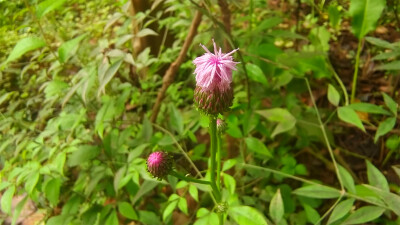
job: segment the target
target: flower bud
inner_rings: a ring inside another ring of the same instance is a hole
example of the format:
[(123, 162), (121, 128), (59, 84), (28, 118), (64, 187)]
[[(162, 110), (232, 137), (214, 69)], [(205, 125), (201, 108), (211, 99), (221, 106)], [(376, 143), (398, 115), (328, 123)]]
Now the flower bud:
[(150, 154), (147, 160), (147, 168), (148, 172), (152, 174), (155, 178), (162, 179), (166, 177), (171, 171), (173, 167), (173, 159), (168, 153), (161, 151), (157, 151)]
[(219, 134), (224, 134), (227, 128), (227, 125), (222, 119), (218, 118), (216, 122), (217, 124), (217, 130)]
[(213, 115), (218, 115), (219, 113), (223, 113), (230, 110), (229, 109), (233, 103), (233, 92), (232, 88), (229, 88), (223, 91), (221, 91), (217, 89), (213, 91), (207, 90), (205, 90), (201, 87), (197, 86), (194, 93), (194, 101), (195, 105), (198, 109), (206, 114)]

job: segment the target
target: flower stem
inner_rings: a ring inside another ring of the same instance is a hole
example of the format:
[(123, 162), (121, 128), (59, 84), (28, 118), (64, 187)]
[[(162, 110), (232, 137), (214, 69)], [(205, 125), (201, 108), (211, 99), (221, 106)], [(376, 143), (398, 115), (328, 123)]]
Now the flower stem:
[(216, 121), (216, 117), (212, 116), (210, 116), (210, 138), (211, 142), (210, 155), (211, 160), (210, 173), (210, 182), (216, 199), (218, 203), (221, 201), (221, 198), (219, 190), (216, 184), (216, 160), (217, 140), (217, 132)]
[(221, 141), (221, 136), (218, 132), (217, 137), (217, 151), (216, 155), (217, 171), (216, 178), (217, 186), (220, 192), (221, 190), (221, 177), (220, 179), (221, 171)]
[(188, 177), (175, 171), (171, 171), (169, 174), (176, 177), (176, 178), (190, 182), (202, 184), (210, 185), (210, 182), (208, 181), (198, 179), (190, 177)]
[(351, 95), (351, 103), (353, 103), (355, 98), (356, 89), (357, 85), (357, 81), (359, 66), (360, 57), (362, 45), (362, 39), (360, 39), (358, 43), (358, 46), (356, 56), (355, 66), (354, 70), (353, 79)]

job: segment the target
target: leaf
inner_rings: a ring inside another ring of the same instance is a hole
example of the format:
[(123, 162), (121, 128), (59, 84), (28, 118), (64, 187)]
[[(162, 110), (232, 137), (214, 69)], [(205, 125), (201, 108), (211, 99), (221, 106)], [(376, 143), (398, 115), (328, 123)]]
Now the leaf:
[(11, 213), (11, 209), (12, 199), (14, 195), (15, 190), (15, 186), (11, 186), (5, 191), (1, 198), (1, 208), (3, 212), (10, 215)]
[(396, 60), (398, 61), (394, 61), (380, 65), (375, 68), (375, 70), (400, 70), (400, 60)]
[(248, 63), (247, 63), (245, 67), (248, 72), (249, 78), (254, 81), (266, 85), (268, 84), (268, 82), (261, 68), (254, 64)]
[(178, 208), (187, 215), (188, 215), (188, 208), (186, 198), (182, 197), (180, 197), (178, 201)]
[(83, 34), (73, 39), (63, 43), (59, 48), (58, 50), (58, 54), (60, 63), (65, 63), (70, 56), (76, 51), (78, 45), (87, 35), (88, 34)]
[(354, 200), (353, 198), (349, 199), (348, 199), (341, 202), (335, 207), (327, 223), (328, 225), (344, 217), (350, 211), (353, 206)]
[(62, 6), (66, 0), (48, 0), (41, 2), (37, 7), (36, 11), (36, 15), (38, 19), (42, 18), (44, 15)]
[(365, 206), (360, 208), (348, 217), (343, 223), (343, 225), (352, 224), (350, 225), (356, 224), (360, 224), (368, 222), (373, 220), (381, 216), (385, 210), (386, 209), (375, 206)]
[(393, 114), (393, 115), (397, 116), (397, 112), (398, 104), (389, 96), (385, 93), (382, 92), (384, 100), (384, 101), (386, 105), (390, 110)]
[(353, 103), (349, 105), (348, 106), (356, 111), (369, 113), (376, 114), (391, 115), (391, 113), (379, 106), (373, 104), (360, 102), (361, 103)]
[(330, 84), (328, 86), (328, 98), (329, 102), (335, 106), (338, 106), (339, 104), (340, 99), (340, 95), (336, 89), (335, 88), (335, 87)]
[(296, 122), (296, 118), (286, 109), (282, 108), (274, 108), (272, 109), (265, 110), (261, 110), (255, 111), (259, 114), (264, 117), (268, 120), (274, 122), (278, 122), (278, 124), (273, 131), (271, 135), (273, 139), (277, 134), (285, 132), (290, 130), (295, 127)]
[(237, 159), (230, 159), (226, 160), (223, 164), (222, 171), (224, 171), (228, 170), (237, 164)]
[(379, 38), (371, 37), (365, 37), (365, 40), (372, 44), (377, 46), (380, 47), (390, 49), (395, 49), (395, 46), (389, 42), (386, 41)]
[(382, 12), (386, 5), (386, 0), (351, 0), (350, 5), (349, 12), (352, 18), (352, 30), (355, 35), (358, 39), (362, 39), (367, 33), (375, 29), (376, 24)]
[(18, 219), (20, 214), (26, 203), (28, 199), (28, 195), (26, 195), (17, 205), (13, 213), (12, 225), (15, 225)]
[(177, 109), (173, 103), (169, 104), (169, 115), (170, 117), (169, 122), (171, 127), (179, 134), (183, 134), (184, 128), (183, 119), (181, 114), (178, 109)]
[(46, 198), (48, 199), (53, 206), (56, 206), (59, 200), (60, 189), (61, 185), (61, 180), (58, 178), (53, 178), (53, 179), (49, 181), (46, 185), (44, 190)]
[(6, 60), (6, 63), (13, 61), (17, 59), (23, 55), (28, 52), (42, 47), (46, 45), (45, 41), (39, 38), (35, 37), (28, 37), (18, 41), (18, 42), (15, 46), (10, 54)]
[(269, 150), (268, 149), (261, 141), (256, 138), (252, 137), (247, 137), (249, 138), (245, 138), (246, 145), (249, 150), (255, 153), (256, 153), (260, 154), (269, 158), (271, 158), (273, 157)]
[(68, 165), (71, 167), (79, 165), (88, 161), (96, 157), (100, 153), (100, 149), (96, 146), (86, 145), (81, 145), (78, 150), (74, 151), (71, 155), (68, 156)]
[(119, 223), (117, 215), (116, 210), (113, 210), (108, 217), (105, 223), (105, 225), (118, 225)]
[(127, 202), (122, 202), (118, 203), (118, 209), (121, 214), (122, 215), (127, 218), (133, 220), (137, 220), (138, 218), (138, 216), (136, 212), (133, 208), (132, 205)]
[(351, 108), (347, 106), (345, 107), (339, 107), (338, 110), (338, 116), (341, 120), (350, 124), (354, 125), (359, 128), (363, 131), (365, 132), (365, 129), (360, 119), (355, 111)]
[(107, 70), (102, 80), (100, 80), (100, 86), (98, 90), (97, 96), (99, 97), (102, 91), (103, 93), (105, 88), (105, 87), (111, 80), (118, 70), (121, 65), (123, 61), (123, 59), (118, 59), (120, 60), (115, 61)]
[(166, 221), (166, 220), (172, 213), (176, 207), (178, 203), (178, 200), (173, 200), (173, 201), (169, 203), (163, 212), (163, 220)]
[(313, 224), (318, 224), (316, 223), (320, 220), (320, 216), (318, 212), (313, 208), (309, 205), (308, 204), (304, 204), (303, 206), (305, 210), (308, 221), (312, 223)]
[(142, 37), (151, 35), (154, 36), (158, 36), (158, 35), (154, 30), (147, 28), (145, 28), (141, 30), (135, 35), (138, 37)]
[(343, 167), (340, 165), (338, 165), (339, 171), (340, 176), (344, 186), (347, 190), (347, 191), (352, 193), (356, 193), (356, 190), (354, 180), (350, 173)]
[(400, 216), (400, 196), (396, 194), (386, 191), (383, 190), (369, 185), (363, 184), (363, 186), (376, 193), (386, 204), (397, 216)]
[(223, 179), (224, 185), (225, 186), (228, 191), (229, 189), (229, 193), (233, 195), (235, 192), (236, 185), (236, 181), (233, 177), (228, 174), (224, 173), (223, 175)]
[(391, 117), (389, 118), (388, 118), (379, 124), (377, 131), (374, 138), (374, 142), (376, 143), (379, 137), (384, 135), (390, 131), (392, 130), (396, 123), (396, 117)]
[(273, 219), (276, 224), (279, 224), (280, 220), (283, 218), (284, 212), (284, 206), (282, 198), (280, 191), (280, 189), (278, 189), (274, 195), (270, 203), (269, 208), (270, 217)]
[(198, 190), (196, 186), (192, 185), (190, 185), (189, 188), (189, 193), (192, 197), (194, 199), (198, 202), (199, 201), (198, 196)]
[(325, 199), (338, 198), (340, 195), (340, 191), (336, 189), (327, 186), (317, 185), (309, 185), (297, 189), (293, 191), (294, 194), (307, 197), (321, 199)]
[(367, 169), (367, 173), (369, 184), (371, 184), (371, 185), (381, 189), (382, 190), (389, 192), (390, 191), (388, 183), (385, 177), (372, 163), (367, 160), (366, 159)]
[(248, 206), (232, 206), (234, 207), (229, 207), (228, 214), (240, 225), (268, 225), (265, 219), (263, 214), (260, 213), (260, 212), (253, 208)]

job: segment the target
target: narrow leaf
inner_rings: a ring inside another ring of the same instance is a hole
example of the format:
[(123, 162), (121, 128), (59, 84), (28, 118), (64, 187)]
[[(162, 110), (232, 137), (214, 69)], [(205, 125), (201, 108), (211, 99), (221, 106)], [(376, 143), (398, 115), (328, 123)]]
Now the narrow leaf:
[(1, 198), (1, 207), (2, 211), (10, 215), (11, 213), (11, 209), (12, 199), (14, 195), (15, 190), (15, 186), (11, 186), (5, 191)]
[(392, 117), (388, 118), (379, 124), (377, 131), (374, 138), (374, 142), (376, 143), (379, 137), (384, 135), (388, 133), (388, 132), (392, 130), (396, 123), (396, 117)]
[(63, 43), (59, 48), (58, 50), (59, 60), (61, 63), (65, 63), (70, 56), (76, 51), (77, 47), (81, 40), (83, 40), (87, 35), (88, 34), (83, 34), (73, 39)]
[(381, 216), (385, 210), (386, 209), (375, 206), (365, 206), (360, 208), (352, 214), (345, 220), (343, 224), (346, 225), (362, 224), (373, 220)]
[(349, 213), (353, 205), (354, 201), (354, 199), (350, 198), (352, 199), (348, 199), (341, 202), (335, 207), (327, 223), (328, 225), (342, 218), (348, 213)]
[(17, 43), (8, 57), (6, 61), (6, 63), (13, 61), (17, 59), (23, 55), (28, 52), (42, 47), (46, 45), (45, 41), (42, 40), (42, 39), (35, 37), (28, 37), (21, 40)]
[(105, 88), (105, 87), (111, 80), (118, 70), (122, 63), (123, 59), (119, 59), (110, 66), (105, 73), (104, 77), (100, 82), (100, 86), (98, 90), (97, 96), (99, 97), (102, 91), (103, 93)]
[(335, 106), (338, 106), (339, 104), (340, 99), (340, 95), (338, 91), (335, 88), (335, 87), (330, 84), (328, 86), (328, 98), (329, 102)]
[(228, 213), (233, 219), (234, 220), (240, 225), (267, 225), (267, 223), (264, 217), (260, 212), (253, 208), (248, 206), (232, 206), (234, 207), (229, 207), (229, 209)]
[(62, 6), (66, 0), (48, 0), (41, 2), (37, 7), (36, 11), (36, 15), (39, 19), (43, 17), (46, 14)]
[(317, 185), (308, 185), (310, 186), (305, 186), (297, 189), (293, 191), (293, 193), (298, 195), (312, 198), (323, 199), (327, 199), (336, 198), (340, 196), (340, 191), (336, 189), (327, 186)]
[(348, 107), (339, 107), (338, 110), (338, 116), (341, 120), (350, 124), (354, 125), (359, 128), (363, 131), (365, 132), (365, 129), (360, 119), (357, 114), (352, 108)]
[(384, 175), (370, 162), (366, 160), (367, 168), (367, 173), (369, 184), (376, 187), (388, 192), (389, 192), (389, 186), (387, 181)]
[(397, 112), (398, 104), (389, 96), (385, 93), (381, 93), (383, 94), (384, 101), (386, 105), (390, 110), (393, 114), (397, 116)]
[(276, 224), (279, 224), (280, 220), (283, 218), (284, 212), (284, 205), (280, 191), (280, 189), (279, 188), (273, 197), (270, 203), (269, 210), (270, 215)]

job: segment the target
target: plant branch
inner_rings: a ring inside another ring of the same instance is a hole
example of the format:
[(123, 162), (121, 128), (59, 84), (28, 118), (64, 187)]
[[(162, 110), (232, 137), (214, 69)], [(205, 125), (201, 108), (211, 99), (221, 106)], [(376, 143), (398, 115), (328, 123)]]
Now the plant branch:
[(197, 32), (198, 27), (201, 21), (202, 15), (200, 11), (197, 11), (193, 19), (187, 36), (178, 57), (176, 59), (170, 66), (164, 75), (163, 79), (163, 83), (161, 88), (158, 93), (156, 101), (153, 107), (150, 121), (153, 123), (156, 121), (160, 108), (166, 92), (169, 86), (173, 83), (176, 73), (178, 69), (182, 63), (193, 40)]
[(361, 38), (358, 43), (357, 51), (356, 55), (356, 59), (354, 71), (353, 78), (352, 88), (351, 95), (351, 103), (353, 103), (355, 98), (356, 89), (357, 85), (357, 80), (359, 68), (360, 54), (361, 54), (362, 44), (363, 40)]
[(210, 116), (210, 138), (211, 142), (210, 151), (210, 162), (211, 160), (210, 169), (210, 179), (211, 187), (213, 188), (215, 197), (218, 203), (221, 199), (220, 192), (216, 184), (216, 172), (217, 174), (216, 167), (216, 161), (217, 141), (217, 134), (216, 119), (214, 116)]
[(170, 175), (177, 177), (176, 178), (190, 182), (209, 185), (212, 184), (208, 181), (198, 179), (186, 176), (177, 172), (173, 170), (173, 171), (170, 172)]

